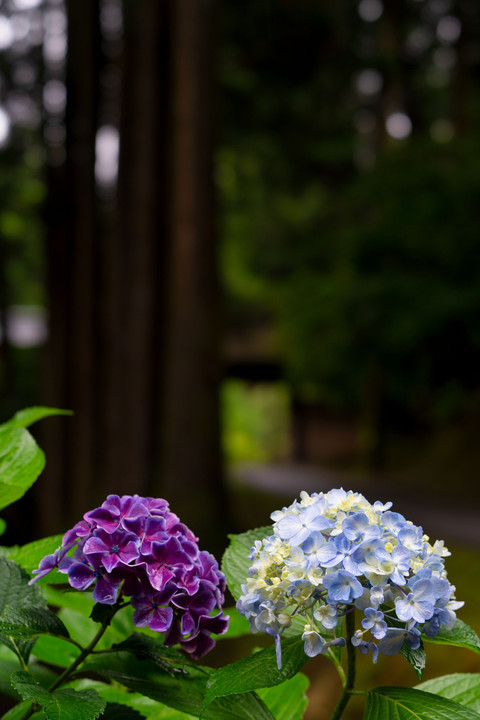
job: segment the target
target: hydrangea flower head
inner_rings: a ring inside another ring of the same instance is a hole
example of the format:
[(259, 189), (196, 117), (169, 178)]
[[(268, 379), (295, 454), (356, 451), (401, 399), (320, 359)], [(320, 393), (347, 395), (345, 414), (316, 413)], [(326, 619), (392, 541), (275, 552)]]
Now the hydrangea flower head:
[(100, 507), (86, 513), (81, 521), (64, 535), (61, 547), (52, 554), (43, 558), (30, 583), (35, 582), (56, 568), (67, 576), (70, 586), (83, 591), (93, 586), (93, 598), (96, 602), (114, 605), (120, 597), (128, 597), (134, 609), (133, 622), (137, 627), (146, 627), (165, 634), (165, 646), (178, 644), (195, 659), (202, 656), (216, 644), (211, 634), (223, 634), (228, 629), (228, 618), (223, 615), (222, 609), (226, 584), (217, 562), (211, 554), (199, 549), (196, 537), (169, 508), (167, 501), (148, 497), (109, 495)]
[(441, 540), (431, 544), (421, 528), (408, 521), (399, 513), (390, 511), (392, 503), (369, 502), (363, 495), (340, 488), (326, 493), (300, 493), (300, 499), (287, 508), (272, 513), (273, 534), (254, 544), (249, 556), (252, 564), (236, 608), (248, 618), (252, 632), (267, 632), (275, 637), (280, 667), (280, 637), (295, 616), (303, 616), (305, 620), (303, 636), (305, 653), (310, 657), (325, 652), (328, 648), (346, 642), (339, 631), (341, 618), (357, 609), (362, 613), (361, 624), (350, 640), (364, 655), (371, 652), (374, 663), (379, 654), (394, 655), (405, 646), (415, 651), (420, 645), (422, 632), (434, 638), (441, 628), (451, 629), (456, 621), (455, 611), (464, 604), (455, 600), (455, 589), (448, 581), (445, 569), (445, 558), (450, 554)]

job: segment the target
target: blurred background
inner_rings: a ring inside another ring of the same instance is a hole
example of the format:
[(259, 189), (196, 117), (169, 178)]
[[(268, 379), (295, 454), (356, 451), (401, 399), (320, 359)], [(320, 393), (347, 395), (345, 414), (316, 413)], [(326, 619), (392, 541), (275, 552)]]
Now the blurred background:
[[(200, 537), (203, 546), (221, 553), (229, 532), (269, 522), (269, 512), (293, 501), (301, 489), (324, 490), (337, 486), (364, 491), (369, 499), (396, 500), (396, 509), (458, 547), (458, 596), (475, 598), (471, 578), (480, 572), (478, 511), (480, 492), (480, 5), (474, 0), (246, 0), (240, 3), (211, 0), (1, 0), (0, 9), (0, 419), (26, 405), (43, 404), (74, 410), (74, 417), (46, 419), (34, 431), (47, 454), (47, 468), (34, 490), (11, 511), (7, 541), (20, 542), (63, 531), (110, 492), (161, 495)], [(462, 618), (479, 620), (474, 601)]]

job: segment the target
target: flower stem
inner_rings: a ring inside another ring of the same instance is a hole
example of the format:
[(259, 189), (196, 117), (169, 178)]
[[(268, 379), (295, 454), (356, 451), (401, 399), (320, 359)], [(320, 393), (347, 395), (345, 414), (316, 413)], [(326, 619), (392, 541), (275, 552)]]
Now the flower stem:
[[(69, 679), (84, 660), (91, 654), (108, 627), (114, 615), (123, 605), (118, 604), (112, 607), (112, 612), (106, 620), (102, 624), (92, 640), (85, 648), (83, 648), (77, 658), (73, 661), (71, 665), (64, 670), (47, 690), (52, 694), (55, 690)], [(19, 720), (27, 720), (36, 712), (42, 708), (34, 701), (26, 712), (22, 716)]]
[(354, 610), (346, 615), (346, 630), (347, 652), (347, 671), (342, 693), (330, 720), (339, 720), (341, 717), (354, 691), (356, 668), (356, 648), (352, 645), (351, 640), (355, 630), (355, 621)]

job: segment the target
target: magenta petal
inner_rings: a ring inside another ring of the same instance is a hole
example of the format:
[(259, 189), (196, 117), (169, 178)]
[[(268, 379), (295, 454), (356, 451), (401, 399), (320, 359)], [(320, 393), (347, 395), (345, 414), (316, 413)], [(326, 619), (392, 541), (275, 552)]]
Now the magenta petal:
[(136, 542), (130, 540), (125, 546), (125, 547), (120, 550), (119, 555), (122, 561), (127, 564), (139, 556), (138, 548)]
[(97, 537), (90, 537), (86, 542), (84, 546), (83, 550), (86, 555), (91, 554), (97, 554), (102, 553), (109, 552), (109, 548), (102, 540)]
[(117, 554), (110, 553), (103, 556), (102, 559), (102, 563), (108, 573), (109, 573), (122, 562), (121, 561)]
[(160, 591), (164, 589), (166, 584), (170, 579), (174, 577), (174, 573), (164, 566), (160, 565), (151, 573), (149, 569), (150, 580), (151, 584), (155, 589)]

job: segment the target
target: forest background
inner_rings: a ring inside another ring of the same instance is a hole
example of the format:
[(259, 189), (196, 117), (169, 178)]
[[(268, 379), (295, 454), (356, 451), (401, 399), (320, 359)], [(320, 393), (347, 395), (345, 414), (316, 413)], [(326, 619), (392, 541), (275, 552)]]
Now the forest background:
[(6, 542), (19, 542), (62, 531), (111, 492), (162, 495), (211, 549), (225, 548), (227, 532), (267, 521), (269, 512), (310, 483), (312, 489), (335, 483), (369, 491), (370, 499), (400, 497), (468, 514), (479, 500), (480, 340), (480, 8), (474, 0), (341, 0), (264, 0), (220, 3), (213, 0), (70, 0), (2, 0), (0, 11), (0, 413), (3, 420), (25, 405), (42, 404), (74, 410), (74, 416), (50, 419), (38, 432), (49, 462), (32, 500), (25, 499), (9, 519)]

